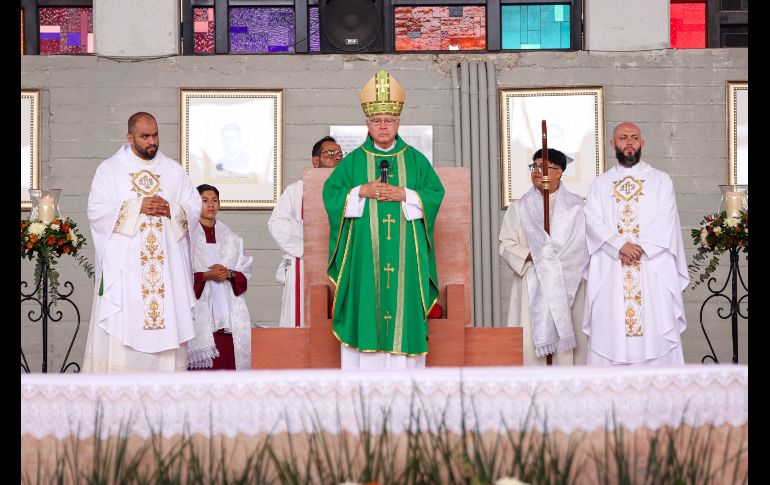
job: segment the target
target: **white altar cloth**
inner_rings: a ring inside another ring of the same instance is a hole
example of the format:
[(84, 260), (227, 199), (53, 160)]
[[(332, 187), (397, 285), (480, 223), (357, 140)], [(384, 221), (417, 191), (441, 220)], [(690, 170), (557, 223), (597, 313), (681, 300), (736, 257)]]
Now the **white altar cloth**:
[(410, 406), (423, 415), (422, 429), (434, 429), (443, 417), (450, 432), (460, 433), (463, 415), (467, 428), (500, 432), (502, 419), (509, 429), (522, 429), (530, 407), (536, 414), (527, 427), (542, 431), (545, 417), (548, 429), (565, 432), (602, 430), (614, 421), (629, 430), (685, 425), (741, 426), (748, 423), (748, 367), (743, 365), (689, 365), (675, 368), (616, 368), (558, 367), (547, 368), (493, 367), (433, 368), (392, 371), (293, 370), (268, 371), (227, 371), (139, 374), (30, 374), (21, 376), (21, 435), (40, 439), (49, 435), (61, 439), (77, 434), (82, 439), (94, 434), (97, 401), (102, 406), (102, 437), (118, 434), (119, 425), (132, 417), (130, 434), (148, 438), (153, 431), (168, 437), (179, 435), (185, 430), (191, 434), (227, 436), (310, 432), (318, 427), (335, 434), (342, 429), (357, 434), (362, 426), (360, 397), (369, 411), (369, 429), (375, 433), (382, 425), (382, 409), (391, 409), (387, 425), (391, 433), (400, 433), (409, 426)]

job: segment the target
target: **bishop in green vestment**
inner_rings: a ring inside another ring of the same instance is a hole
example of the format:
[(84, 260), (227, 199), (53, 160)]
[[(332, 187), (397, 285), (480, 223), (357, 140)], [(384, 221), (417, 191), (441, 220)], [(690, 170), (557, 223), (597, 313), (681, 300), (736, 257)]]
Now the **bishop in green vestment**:
[[(364, 144), (347, 155), (326, 181), (322, 192), (330, 227), (329, 259), (327, 273), (336, 288), (332, 312), (334, 334), (344, 345), (362, 352), (384, 352), (409, 356), (425, 355), (427, 351), (427, 315), (438, 299), (439, 288), (437, 279), (433, 236), (435, 220), (444, 194), (443, 186), (426, 157), (401, 139), (397, 134), (404, 94), (397, 82), (382, 69), (361, 91), (362, 106), (367, 117), (368, 136)], [(389, 167), (386, 183), (380, 182), (380, 168), (385, 160)]]

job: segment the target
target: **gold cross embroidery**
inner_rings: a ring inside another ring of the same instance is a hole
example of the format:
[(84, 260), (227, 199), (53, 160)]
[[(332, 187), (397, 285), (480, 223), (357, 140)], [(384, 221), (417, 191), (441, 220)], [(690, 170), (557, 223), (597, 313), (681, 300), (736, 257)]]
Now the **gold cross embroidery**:
[(387, 224), (388, 232), (387, 230), (387, 235), (386, 239), (391, 241), (391, 235), (390, 230), (391, 232), (391, 224), (397, 222), (396, 220), (391, 218), (391, 214), (387, 214), (387, 218), (382, 220), (382, 222)]
[(386, 289), (390, 289), (390, 283), (389, 279), (390, 277), (390, 273), (394, 272), (395, 268), (391, 266), (389, 261), (384, 269), (387, 275), (387, 278)]
[(393, 319), (392, 318), (392, 314), (391, 316), (390, 311), (386, 311), (386, 313), (383, 319), (386, 320), (386, 335), (390, 334), (389, 333), (389, 320)]
[(377, 101), (387, 101), (389, 98), (389, 84), (387, 76), (378, 76), (376, 80), (375, 88)]

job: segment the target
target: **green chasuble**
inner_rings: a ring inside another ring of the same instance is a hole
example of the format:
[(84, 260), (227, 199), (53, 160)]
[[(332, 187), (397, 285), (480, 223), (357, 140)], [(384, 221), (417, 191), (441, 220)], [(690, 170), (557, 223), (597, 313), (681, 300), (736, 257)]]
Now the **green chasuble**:
[[(444, 188), (426, 157), (397, 136), (395, 148), (387, 152), (377, 149), (370, 138), (344, 158), (326, 181), (323, 190), (323, 198), (330, 225), (329, 259), (327, 274), (336, 287), (332, 311), (334, 334), (343, 344), (363, 352), (386, 352), (413, 356), (427, 354), (427, 314), (437, 301), (438, 293), (433, 236), (435, 220), (444, 194)], [(390, 165), (388, 180), (390, 184), (414, 190), (420, 197), (424, 218), (406, 221), (400, 202), (381, 202), (367, 198), (361, 218), (344, 218), (349, 194), (354, 187), (379, 179), (381, 160), (387, 160)]]

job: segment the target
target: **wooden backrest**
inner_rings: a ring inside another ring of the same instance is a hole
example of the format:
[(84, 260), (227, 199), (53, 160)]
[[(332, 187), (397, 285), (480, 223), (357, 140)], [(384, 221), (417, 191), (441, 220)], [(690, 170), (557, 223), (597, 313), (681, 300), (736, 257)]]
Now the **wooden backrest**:
[[(472, 287), (471, 258), (471, 214), (470, 169), (461, 167), (436, 167), (436, 171), (445, 189), (445, 194), (439, 212), (434, 233), (438, 281), (440, 288), (440, 302), (446, 313), (446, 284), (463, 284), (465, 289), (465, 323), (470, 322)], [(308, 168), (304, 169), (304, 252), (305, 268), (304, 277), (306, 290), (314, 284), (327, 284), (333, 287), (326, 274), (328, 262), (329, 234), (328, 218), (323, 204), (322, 193), (323, 185), (333, 169)], [(305, 291), (305, 309), (306, 321), (310, 322), (309, 292)]]

